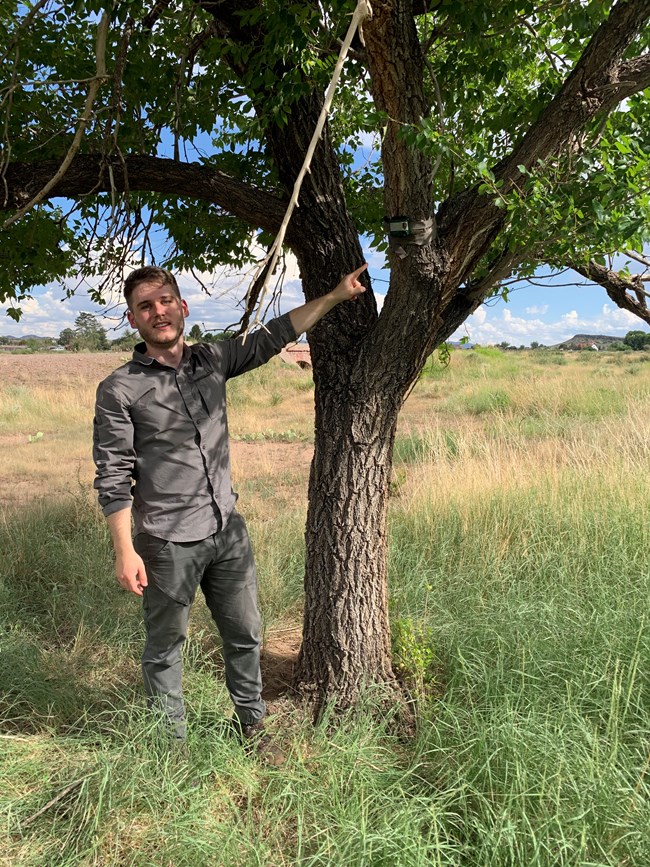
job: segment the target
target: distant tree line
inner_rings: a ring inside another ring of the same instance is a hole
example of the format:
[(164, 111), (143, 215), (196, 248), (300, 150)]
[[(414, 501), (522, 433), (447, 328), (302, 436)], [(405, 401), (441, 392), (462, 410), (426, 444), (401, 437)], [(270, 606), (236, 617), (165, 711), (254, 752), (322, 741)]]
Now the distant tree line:
[(638, 330), (633, 330), (628, 332), (623, 340), (611, 344), (610, 349), (617, 351), (638, 351), (645, 350), (650, 348), (650, 332)]
[[(618, 351), (641, 351), (650, 349), (650, 332), (634, 330), (629, 332), (620, 340), (612, 340), (605, 345), (599, 347), (595, 345), (600, 338), (595, 338), (579, 343), (568, 341), (572, 348), (578, 350), (590, 350), (597, 348)], [(558, 347), (549, 347), (536, 341), (531, 341), (530, 346), (521, 345), (517, 347), (504, 340), (496, 345), (496, 348), (508, 351), (546, 349)], [(560, 348), (567, 348), (564, 344), (560, 344)]]
[[(75, 320), (73, 328), (65, 328), (59, 335), (58, 343), (70, 351), (78, 352), (83, 351), (131, 351), (141, 339), (136, 331), (127, 331), (116, 339), (109, 341), (105, 330), (94, 315), (87, 313), (80, 313)], [(230, 331), (210, 333), (202, 331), (199, 325), (195, 324), (190, 330), (188, 336), (190, 342), (215, 342), (232, 336), (236, 333)]]
[(202, 331), (198, 324), (194, 324), (187, 335), (190, 342), (195, 342), (212, 343), (217, 342), (237, 336), (236, 332), (231, 330), (210, 332), (206, 331)]
[[(17, 345), (35, 351), (42, 349), (49, 349), (57, 343), (69, 351), (131, 351), (140, 340), (138, 333), (133, 331), (127, 331), (114, 340), (108, 339), (106, 330), (100, 324), (96, 316), (88, 313), (80, 313), (75, 320), (73, 328), (62, 329), (57, 342), (52, 338), (31, 337), (23, 339), (8, 337), (0, 337), (0, 345)], [(650, 332), (639, 330), (631, 330), (620, 340), (610, 343), (607, 348), (614, 351), (641, 351), (650, 349)], [(204, 331), (198, 324), (194, 324), (187, 335), (190, 342), (213, 343), (236, 336), (236, 332), (231, 330), (211, 332)], [(532, 340), (529, 347), (522, 345), (517, 347), (504, 340), (497, 345), (498, 349), (511, 351), (531, 349), (546, 349), (550, 347)], [(578, 347), (591, 348), (591, 344)]]
[[(32, 352), (50, 350), (57, 346), (72, 352), (130, 351), (142, 340), (137, 332), (128, 330), (113, 340), (109, 340), (106, 330), (95, 315), (86, 312), (78, 314), (74, 322), (74, 327), (65, 328), (60, 333), (58, 338), (32, 336), (23, 338), (8, 336), (0, 336), (0, 346), (11, 346), (19, 350)], [(187, 335), (190, 342), (214, 343), (237, 335), (231, 330), (212, 332), (203, 331), (198, 324), (194, 324)]]

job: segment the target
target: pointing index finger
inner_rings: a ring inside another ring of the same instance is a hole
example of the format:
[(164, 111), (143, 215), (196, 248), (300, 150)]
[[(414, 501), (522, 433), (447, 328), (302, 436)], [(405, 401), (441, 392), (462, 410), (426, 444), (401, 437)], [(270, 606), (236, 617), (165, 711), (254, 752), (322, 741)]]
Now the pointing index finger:
[(368, 268), (368, 263), (364, 263), (364, 264), (354, 271), (352, 272), (351, 276), (354, 280), (355, 279), (364, 271)]

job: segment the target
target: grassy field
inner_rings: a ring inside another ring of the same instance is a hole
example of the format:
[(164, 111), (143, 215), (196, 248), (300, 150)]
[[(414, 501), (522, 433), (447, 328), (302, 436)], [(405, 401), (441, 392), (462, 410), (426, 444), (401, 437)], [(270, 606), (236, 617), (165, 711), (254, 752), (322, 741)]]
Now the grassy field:
[(265, 629), (265, 666), (274, 708), (271, 726), (289, 754), (285, 766), (273, 770), (245, 757), (226, 735), (223, 722), (229, 711), (217, 639), (201, 604), (196, 604), (185, 656), (185, 682), (190, 720), (189, 761), (170, 753), (157, 725), (145, 712), (138, 678), (142, 633), (139, 605), (114, 584), (109, 541), (91, 490), (90, 433), (94, 385), (119, 358), (92, 357), (72, 375), (43, 355), (47, 371), (9, 376), (6, 357), (0, 394), (0, 499), (4, 506), (0, 528), (0, 865), (87, 865), (401, 867), (437, 865), (488, 867), (643, 865), (650, 863), (650, 701), (649, 554), (650, 358), (643, 354), (512, 352), (485, 349), (454, 353), (448, 369), (431, 362), (406, 404), (398, 434), (390, 516), (390, 588), (395, 662), (418, 704), (417, 734), (401, 740), (390, 718), (378, 719), (372, 693), (336, 727), (310, 724), (307, 713), (282, 695), (281, 682), (296, 647), (301, 605), (302, 537), (311, 437), (312, 384), (308, 374), (276, 362), (233, 383), (229, 394), (234, 474), (257, 554)]

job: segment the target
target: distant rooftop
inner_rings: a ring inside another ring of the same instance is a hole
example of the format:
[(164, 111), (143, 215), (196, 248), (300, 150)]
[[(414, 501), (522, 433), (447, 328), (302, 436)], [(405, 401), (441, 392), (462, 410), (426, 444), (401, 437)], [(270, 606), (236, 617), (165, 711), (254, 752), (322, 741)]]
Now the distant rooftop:
[(286, 363), (296, 365), (304, 369), (311, 370), (312, 366), (310, 348), (307, 343), (293, 343), (287, 345), (280, 353), (280, 358)]

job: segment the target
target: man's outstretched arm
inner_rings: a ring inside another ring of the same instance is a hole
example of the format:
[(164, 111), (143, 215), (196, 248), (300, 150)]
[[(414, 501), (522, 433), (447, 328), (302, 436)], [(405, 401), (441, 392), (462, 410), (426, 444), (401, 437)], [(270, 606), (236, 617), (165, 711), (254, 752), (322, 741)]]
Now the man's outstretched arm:
[(358, 280), (359, 275), (368, 267), (367, 263), (344, 277), (335, 289), (323, 296), (290, 311), (289, 316), (296, 333), (300, 334), (309, 330), (327, 313), (338, 304), (344, 301), (351, 300), (366, 291), (366, 287)]

